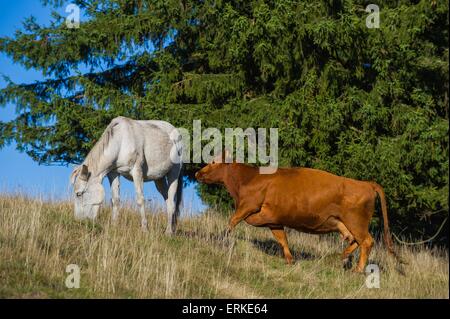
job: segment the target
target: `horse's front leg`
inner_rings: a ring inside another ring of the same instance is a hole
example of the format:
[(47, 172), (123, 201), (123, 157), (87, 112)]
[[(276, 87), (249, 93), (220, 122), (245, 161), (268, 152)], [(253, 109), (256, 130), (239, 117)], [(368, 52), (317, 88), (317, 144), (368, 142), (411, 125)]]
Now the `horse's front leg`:
[(168, 219), (167, 227), (165, 231), (166, 235), (173, 235), (175, 232), (179, 211), (179, 207), (177, 207), (177, 193), (178, 185), (179, 181), (177, 176), (173, 174), (169, 174), (168, 179), (168, 186), (166, 204)]
[(145, 214), (145, 202), (143, 190), (143, 176), (142, 171), (139, 167), (139, 169), (134, 169), (132, 173), (133, 180), (135, 188), (137, 202), (139, 209), (141, 217), (141, 225), (142, 229), (146, 231), (147, 229), (147, 220)]
[(112, 220), (113, 222), (117, 221), (120, 205), (120, 176), (118, 173), (114, 172), (110, 172), (107, 176), (110, 183), (112, 199), (111, 198), (112, 204)]

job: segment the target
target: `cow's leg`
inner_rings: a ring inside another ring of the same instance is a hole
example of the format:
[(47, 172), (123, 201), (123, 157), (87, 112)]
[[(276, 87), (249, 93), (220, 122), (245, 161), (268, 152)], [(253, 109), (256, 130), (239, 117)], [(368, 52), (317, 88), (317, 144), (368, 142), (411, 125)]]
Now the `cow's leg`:
[(341, 221), (337, 220), (336, 225), (336, 227), (340, 234), (344, 242), (347, 240), (349, 244), (347, 248), (343, 251), (342, 258), (343, 265), (345, 269), (350, 269), (352, 265), (352, 257), (351, 255), (354, 250), (358, 247), (358, 243), (355, 241), (354, 237), (348, 229)]
[(362, 242), (360, 246), (360, 257), (358, 261), (357, 267), (355, 268), (355, 272), (364, 272), (365, 266), (367, 262), (368, 258), (369, 255), (374, 243), (374, 241), (371, 235), (369, 233), (368, 235)]
[(281, 246), (283, 250), (284, 256), (288, 265), (293, 263), (293, 257), (289, 249), (288, 244), (287, 237), (285, 231), (283, 227), (270, 227), (271, 230), (273, 235), (277, 241)]
[(230, 219), (228, 228), (227, 232), (231, 232), (236, 226), (239, 223), (250, 215), (254, 213), (254, 210), (251, 210), (247, 208), (238, 208), (235, 213)]
[(139, 168), (132, 169), (133, 184), (134, 183), (136, 195), (137, 204), (140, 212), (141, 218), (141, 228), (146, 231), (147, 229), (147, 220), (145, 214), (145, 200), (143, 190), (143, 176), (142, 171), (139, 166)]
[(354, 271), (357, 272), (363, 272), (373, 244), (373, 239), (369, 233), (369, 223), (374, 211), (375, 202), (374, 197), (370, 196), (358, 207), (347, 207), (343, 208), (344, 213), (341, 217), (342, 221), (353, 236), (358, 245), (349, 246), (348, 251), (352, 252), (359, 246), (360, 250), (360, 254), (357, 266)]
[(355, 241), (352, 242), (354, 243), (350, 243), (345, 249), (342, 254), (342, 259), (344, 268), (346, 269), (350, 269), (352, 264), (352, 255), (351, 255), (358, 247), (358, 243)]
[(352, 234), (354, 235), (356, 243), (355, 245), (351, 245), (345, 250), (349, 254), (355, 250), (359, 246), (360, 250), (360, 254), (357, 266), (354, 271), (357, 272), (363, 272), (369, 255), (374, 242), (372, 237), (368, 232), (368, 225), (361, 223), (359, 225), (357, 219), (355, 219), (355, 226), (348, 224), (347, 225)]
[(238, 223), (245, 219), (252, 214), (253, 214), (259, 211), (260, 209), (259, 207), (255, 207), (255, 205), (251, 205), (243, 201), (241, 202), (240, 202), (239, 206), (236, 211), (230, 219), (229, 225), (227, 231), (228, 233), (232, 231)]
[(107, 176), (110, 183), (111, 190), (112, 212), (112, 221), (116, 223), (119, 212), (120, 198), (120, 176), (118, 173), (114, 172), (110, 172)]
[(337, 220), (336, 225), (337, 228), (340, 233), (343, 240), (343, 241), (348, 240), (348, 241), (350, 244), (354, 241), (354, 237), (348, 229), (341, 221)]

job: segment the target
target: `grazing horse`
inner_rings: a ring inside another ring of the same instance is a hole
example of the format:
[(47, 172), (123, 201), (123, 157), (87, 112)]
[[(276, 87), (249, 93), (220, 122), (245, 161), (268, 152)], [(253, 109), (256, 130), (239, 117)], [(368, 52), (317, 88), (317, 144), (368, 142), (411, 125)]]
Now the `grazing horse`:
[(287, 263), (292, 263), (293, 258), (288, 246), (287, 238), (284, 227), (288, 227), (304, 232), (316, 234), (334, 232), (339, 232), (344, 240), (348, 241), (349, 246), (345, 249), (342, 256), (344, 266), (348, 266), (350, 256), (356, 248), (360, 247), (360, 257), (355, 272), (363, 272), (374, 241), (368, 229), (374, 211), (376, 196), (380, 196), (384, 228), (384, 237), (388, 251), (395, 255), (389, 229), (385, 196), (382, 187), (375, 183), (337, 176), (321, 170), (305, 168), (279, 168), (275, 174), (260, 174), (258, 168), (243, 164), (235, 163), (224, 163), (223, 157), (220, 156), (195, 174), (198, 181), (209, 184), (214, 183), (223, 184), (235, 201), (236, 210), (230, 221), (228, 231), (232, 230), (238, 223), (244, 220), (251, 225), (259, 227), (268, 227), (282, 248)]
[(124, 117), (117, 117), (109, 124), (82, 164), (76, 167), (71, 174), (71, 181), (75, 195), (75, 218), (95, 218), (104, 199), (104, 189), (102, 185), (103, 178), (107, 176), (111, 185), (112, 201), (112, 217), (113, 221), (117, 220), (119, 208), (119, 176), (123, 176), (134, 183), (137, 201), (141, 217), (141, 225), (143, 229), (147, 230), (147, 220), (145, 214), (143, 187), (143, 183), (147, 181), (154, 181), (158, 190), (166, 201), (168, 219), (166, 234), (174, 234), (182, 196), (182, 145), (181, 136), (176, 128), (169, 123), (164, 121), (149, 120), (147, 121), (135, 120)]

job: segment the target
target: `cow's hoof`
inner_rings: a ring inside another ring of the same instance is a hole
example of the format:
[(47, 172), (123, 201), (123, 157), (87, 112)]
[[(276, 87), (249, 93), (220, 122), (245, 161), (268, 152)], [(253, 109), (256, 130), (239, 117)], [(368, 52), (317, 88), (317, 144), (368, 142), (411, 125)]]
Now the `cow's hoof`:
[(346, 258), (345, 258), (342, 260), (343, 264), (343, 268), (346, 270), (350, 270), (352, 267), (352, 258), (351, 256)]
[(364, 270), (358, 267), (357, 267), (354, 269), (353, 270), (354, 273), (363, 274), (364, 272)]
[(233, 241), (231, 236), (227, 236), (223, 238), (223, 245), (226, 247), (230, 247), (232, 245)]
[(295, 263), (293, 259), (289, 260), (286, 260), (286, 265), (291, 266), (293, 266)]
[(228, 241), (230, 239), (231, 235), (231, 231), (228, 227), (227, 229), (223, 231), (221, 236), (224, 241)]
[(225, 231), (224, 231), (221, 238), (221, 242), (223, 246), (223, 247), (227, 247), (227, 248), (231, 247), (234, 243), (234, 239), (231, 233), (227, 230)]

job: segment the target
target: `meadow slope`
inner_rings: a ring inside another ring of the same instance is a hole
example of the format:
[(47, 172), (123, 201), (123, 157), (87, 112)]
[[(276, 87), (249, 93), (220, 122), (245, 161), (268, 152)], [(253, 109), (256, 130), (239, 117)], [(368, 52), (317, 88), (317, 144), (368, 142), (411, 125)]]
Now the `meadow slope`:
[[(342, 268), (340, 257), (343, 246), (337, 235), (316, 236), (289, 231), (288, 237), (291, 249), (296, 259), (295, 265), (289, 266), (285, 264), (278, 246), (267, 229), (250, 227), (244, 223), (239, 225), (231, 240), (225, 240), (221, 235), (227, 223), (226, 218), (213, 211), (201, 215), (181, 218), (176, 236), (168, 237), (164, 235), (165, 215), (157, 210), (149, 214), (149, 232), (143, 232), (140, 228), (140, 217), (131, 209), (122, 209), (118, 224), (111, 224), (109, 208), (103, 209), (96, 222), (74, 220), (70, 203), (64, 202), (50, 203), (18, 196), (2, 195), (0, 199), (0, 298), (221, 298), (449, 298), (449, 261), (447, 252), (439, 249), (430, 250), (424, 247), (408, 248), (397, 247), (408, 264), (404, 267), (406, 275), (400, 274), (392, 257), (388, 255), (381, 244), (376, 244), (369, 261), (378, 264), (381, 270), (380, 289), (368, 289), (365, 285), (365, 275), (353, 273)], [(81, 269), (81, 285), (79, 289), (68, 289), (65, 285), (66, 267), (70, 264), (77, 264)]]

